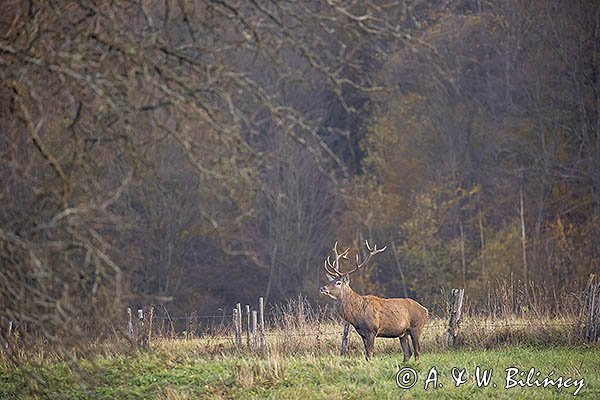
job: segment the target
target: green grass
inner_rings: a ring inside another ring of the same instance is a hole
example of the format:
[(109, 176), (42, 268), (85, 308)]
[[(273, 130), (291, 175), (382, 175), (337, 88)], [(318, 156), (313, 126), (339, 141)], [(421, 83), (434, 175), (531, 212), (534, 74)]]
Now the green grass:
[[(151, 352), (137, 352), (130, 355), (107, 355), (96, 358), (93, 362), (81, 361), (72, 365), (64, 362), (46, 361), (37, 364), (27, 363), (17, 368), (0, 367), (0, 399), (26, 399), (44, 397), (60, 399), (229, 399), (233, 398), (310, 399), (401, 399), (440, 398), (462, 399), (493, 398), (572, 398), (575, 388), (520, 388), (504, 389), (506, 368), (515, 367), (526, 372), (532, 367), (541, 373), (540, 380), (554, 369), (553, 379), (560, 376), (586, 380), (577, 398), (600, 398), (600, 346), (547, 347), (538, 346), (501, 348), (492, 350), (450, 350), (424, 354), (418, 363), (412, 362), (406, 366), (416, 369), (419, 380), (413, 388), (405, 390), (398, 387), (395, 381), (398, 366), (402, 367), (400, 353), (389, 352), (377, 354), (370, 363), (366, 362), (356, 347), (349, 356), (343, 357), (330, 353), (312, 353), (282, 354), (278, 352), (265, 357), (233, 352), (226, 352), (207, 355), (199, 343), (192, 341), (172, 341), (158, 346)], [(493, 370), (492, 380), (488, 388), (476, 388), (473, 376), (476, 366)], [(438, 382), (442, 388), (424, 390), (423, 386), (428, 373), (434, 365), (438, 372)], [(451, 371), (453, 367), (466, 368), (468, 381), (459, 387), (454, 387)]]

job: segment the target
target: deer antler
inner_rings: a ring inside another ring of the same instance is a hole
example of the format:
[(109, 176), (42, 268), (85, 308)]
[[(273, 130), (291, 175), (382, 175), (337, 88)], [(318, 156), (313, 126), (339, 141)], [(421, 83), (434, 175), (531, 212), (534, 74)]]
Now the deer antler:
[(386, 250), (387, 246), (377, 250), (377, 244), (372, 249), (367, 240), (365, 241), (367, 249), (369, 250), (369, 254), (366, 259), (359, 263), (359, 256), (360, 255), (356, 254), (356, 266), (351, 271), (343, 273), (339, 270), (341, 258), (347, 259), (350, 248), (348, 248), (341, 253), (342, 254), (338, 253), (337, 246), (338, 242), (336, 241), (333, 248), (335, 260), (332, 263), (330, 256), (327, 257), (324, 264), (324, 267), (327, 274), (339, 278), (345, 275), (349, 275), (361, 268), (368, 263), (373, 256)]
[(348, 248), (340, 254), (338, 253), (337, 246), (338, 242), (336, 240), (333, 250), (335, 255), (335, 259), (332, 264), (329, 256), (326, 258), (324, 267), (327, 273), (335, 277), (341, 277), (344, 275), (339, 270), (339, 261), (342, 257), (346, 259), (349, 252), (350, 248)]
[(366, 258), (366, 259), (361, 262), (359, 262), (359, 255), (357, 252), (356, 257), (356, 267), (355, 267), (350, 271), (345, 274), (349, 275), (361, 268), (368, 263), (373, 256), (386, 250), (387, 246), (384, 247), (380, 249), (377, 249), (376, 243), (372, 249), (367, 240), (365, 240), (365, 242), (366, 246), (369, 251), (369, 255)]

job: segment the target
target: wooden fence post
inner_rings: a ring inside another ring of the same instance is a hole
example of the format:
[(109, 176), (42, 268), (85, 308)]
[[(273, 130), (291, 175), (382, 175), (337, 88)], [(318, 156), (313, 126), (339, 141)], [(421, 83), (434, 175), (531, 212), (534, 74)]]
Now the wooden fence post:
[(154, 312), (154, 308), (152, 305), (149, 310), (148, 324), (147, 337), (147, 347), (150, 348), (151, 344), (151, 340), (153, 324)]
[(134, 334), (132, 316), (132, 311), (130, 307), (128, 307), (127, 310), (128, 319), (127, 326), (127, 333), (128, 337), (130, 340), (134, 340)]
[(597, 282), (595, 290), (595, 300), (593, 330), (594, 334), (593, 341), (600, 341), (600, 282)]
[[(590, 274), (586, 291), (587, 298), (583, 302), (581, 311), (579, 321), (585, 320), (585, 334), (584, 339), (589, 342), (595, 342), (600, 340), (600, 284), (599, 280), (595, 274)], [(578, 321), (578, 328), (580, 324)]]
[(176, 337), (177, 333), (175, 328), (175, 324), (168, 311), (166, 308), (167, 307), (163, 307), (165, 314), (168, 319), (169, 327), (169, 336), (172, 338)]
[(238, 309), (234, 307), (233, 312), (233, 322), (234, 334), (235, 346), (239, 348), (241, 345), (241, 338), (239, 322), (238, 313)]
[(252, 314), (252, 349), (255, 353), (257, 350), (257, 311), (253, 309)]
[(265, 348), (265, 338), (264, 317), (264, 299), (263, 297), (259, 297), (259, 310), (260, 342), (260, 352), (264, 354)]
[(14, 344), (14, 338), (15, 340), (13, 329), (14, 331), (14, 322), (11, 318), (11, 320), (8, 320), (8, 328), (6, 340), (5, 345), (4, 344), (5, 349), (9, 349), (9, 348), (13, 342)]
[(239, 343), (238, 345), (241, 349), (242, 343), (242, 333), (243, 329), (242, 320), (242, 311), (241, 304), (237, 302), (236, 306), (238, 322), (237, 323), (239, 335)]
[(187, 322), (187, 330), (189, 333), (189, 337), (193, 339), (196, 335), (196, 332), (198, 328), (198, 322), (197, 313), (198, 312), (194, 311), (190, 314), (189, 320)]
[(341, 355), (345, 355), (347, 352), (348, 343), (349, 329), (349, 322), (345, 321), (344, 324), (343, 334), (341, 346)]
[(138, 309), (137, 315), (138, 319), (137, 339), (139, 344), (143, 347), (147, 346), (146, 337), (144, 315), (143, 309)]
[(452, 289), (451, 292), (450, 305), (449, 312), (450, 316), (449, 320), (449, 324), (447, 332), (447, 338), (448, 346), (455, 347), (457, 342), (457, 337), (459, 333), (460, 328), (462, 308), (464, 295), (464, 289)]
[(188, 338), (189, 332), (189, 328), (188, 324), (189, 324), (188, 316), (186, 313), (183, 318), (184, 322), (184, 337), (187, 342)]
[(595, 275), (590, 273), (587, 284), (584, 289), (583, 293), (583, 297), (580, 304), (580, 308), (578, 317), (577, 328), (577, 336), (583, 338), (584, 340), (587, 338), (587, 334), (586, 330), (588, 325), (587, 323), (588, 313), (587, 315), (589, 296), (589, 289), (591, 285)]
[(247, 347), (249, 351), (251, 348), (250, 332), (251, 328), (251, 320), (250, 305), (246, 305), (245, 307), (246, 317), (246, 337)]

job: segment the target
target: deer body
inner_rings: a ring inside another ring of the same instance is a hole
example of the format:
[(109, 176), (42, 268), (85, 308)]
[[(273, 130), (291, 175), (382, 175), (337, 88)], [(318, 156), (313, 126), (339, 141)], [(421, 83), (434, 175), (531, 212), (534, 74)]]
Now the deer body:
[(349, 275), (367, 263), (371, 256), (386, 249), (377, 250), (376, 246), (371, 252), (370, 256), (349, 273), (341, 274), (337, 266), (340, 258), (345, 257), (347, 251), (339, 255), (335, 247), (336, 259), (333, 264), (326, 264), (327, 275), (330, 281), (327, 285), (320, 288), (320, 292), (339, 301), (341, 316), (354, 327), (358, 334), (362, 337), (365, 348), (366, 359), (370, 360), (372, 355), (375, 337), (399, 338), (404, 355), (404, 362), (407, 362), (413, 353), (410, 348), (408, 337), (410, 336), (413, 346), (415, 360), (419, 358), (420, 348), (420, 336), (428, 317), (427, 309), (414, 300), (405, 298), (382, 298), (370, 295), (361, 295), (355, 292), (349, 285)]

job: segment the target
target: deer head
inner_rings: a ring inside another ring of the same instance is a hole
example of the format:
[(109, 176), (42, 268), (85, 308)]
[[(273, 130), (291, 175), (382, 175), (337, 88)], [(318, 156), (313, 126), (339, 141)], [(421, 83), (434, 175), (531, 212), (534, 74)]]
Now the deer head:
[(332, 262), (329, 255), (325, 261), (324, 266), (329, 283), (320, 288), (320, 293), (328, 296), (334, 299), (340, 299), (343, 295), (344, 290), (349, 287), (350, 275), (352, 274), (367, 264), (374, 255), (383, 252), (387, 247), (387, 246), (377, 250), (377, 246), (371, 247), (367, 241), (365, 241), (366, 246), (369, 251), (368, 255), (361, 263), (358, 253), (356, 255), (356, 265), (352, 270), (345, 272), (341, 272), (339, 268), (341, 259), (347, 259), (350, 248), (348, 248), (340, 254), (338, 251), (336, 242), (333, 249), (334, 253), (334, 259)]

